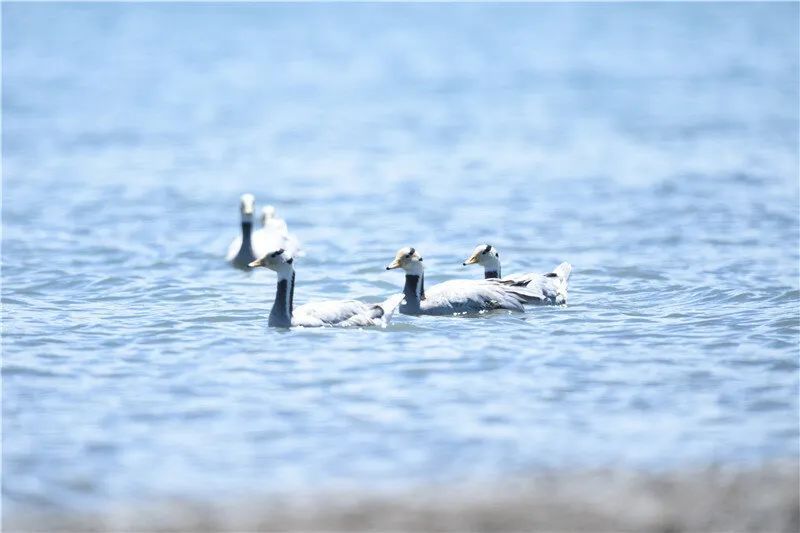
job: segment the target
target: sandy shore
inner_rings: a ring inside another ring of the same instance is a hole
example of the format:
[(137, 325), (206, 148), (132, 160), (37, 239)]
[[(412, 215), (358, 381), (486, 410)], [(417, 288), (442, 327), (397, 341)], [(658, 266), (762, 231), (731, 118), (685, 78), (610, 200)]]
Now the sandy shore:
[(173, 501), (137, 508), (115, 509), (96, 514), (10, 510), (7, 505), (2, 531), (186, 531), (199, 532), (222, 531), (564, 531), (729, 532), (739, 531), (768, 532), (797, 532), (800, 528), (798, 463), (784, 462), (747, 470), (719, 467), (693, 471), (652, 474), (611, 471), (544, 473), (484, 486), (431, 487), (403, 493), (329, 493), (301, 497), (259, 498), (233, 503), (199, 503)]

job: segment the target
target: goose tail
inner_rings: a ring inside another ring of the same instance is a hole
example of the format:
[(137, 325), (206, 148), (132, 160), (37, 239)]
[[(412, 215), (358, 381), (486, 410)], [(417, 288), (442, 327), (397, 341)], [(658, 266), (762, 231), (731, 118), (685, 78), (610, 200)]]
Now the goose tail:
[(382, 312), (380, 316), (382, 327), (387, 327), (393, 315), (405, 297), (402, 293), (399, 293), (391, 296), (381, 303), (376, 305)]
[(572, 265), (567, 262), (563, 262), (555, 268), (551, 274), (554, 274), (559, 278), (566, 282), (568, 281), (571, 274), (572, 269)]
[(555, 293), (551, 298), (554, 303), (559, 304), (565, 304), (567, 300), (568, 283), (572, 268), (570, 264), (566, 262), (562, 262), (559, 266), (554, 269), (552, 273), (545, 275), (548, 277), (552, 277), (556, 278), (556, 282), (554, 285)]

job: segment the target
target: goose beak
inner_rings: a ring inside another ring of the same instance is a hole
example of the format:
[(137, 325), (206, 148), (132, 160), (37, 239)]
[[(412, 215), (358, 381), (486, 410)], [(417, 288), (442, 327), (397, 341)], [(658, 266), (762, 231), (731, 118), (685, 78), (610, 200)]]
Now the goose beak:
[(478, 258), (477, 254), (473, 254), (473, 255), (463, 262), (462, 265), (465, 266), (478, 263)]
[(395, 268), (400, 268), (400, 262), (398, 259), (394, 259), (387, 267), (386, 265), (386, 270), (397, 269)]
[(249, 267), (258, 267), (263, 265), (263, 259), (265, 258), (263, 258), (255, 260), (248, 264)]

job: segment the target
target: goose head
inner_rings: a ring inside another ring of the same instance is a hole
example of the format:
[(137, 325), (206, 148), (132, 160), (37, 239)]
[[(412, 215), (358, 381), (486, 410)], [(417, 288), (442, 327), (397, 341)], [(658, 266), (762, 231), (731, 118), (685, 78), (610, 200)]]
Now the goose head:
[(279, 273), (293, 270), (293, 258), (290, 253), (281, 248), (268, 253), (259, 259), (251, 262), (248, 266), (253, 268), (258, 267), (264, 267)]
[(486, 270), (498, 271), (500, 267), (499, 253), (494, 247), (488, 244), (483, 244), (476, 246), (472, 253), (461, 265), (465, 266), (474, 264), (478, 264), (484, 266)]
[(271, 205), (267, 205), (262, 208), (261, 216), (261, 220), (262, 226), (266, 226), (268, 222), (275, 217), (276, 212), (275, 207)]
[(423, 259), (413, 247), (404, 247), (398, 251), (394, 259), (390, 264), (386, 266), (386, 270), (401, 268), (408, 274), (417, 275), (422, 275), (424, 268), (422, 263)]
[(254, 211), (255, 198), (251, 193), (246, 193), (241, 196), (240, 201), (240, 211), (243, 222), (252, 222)]

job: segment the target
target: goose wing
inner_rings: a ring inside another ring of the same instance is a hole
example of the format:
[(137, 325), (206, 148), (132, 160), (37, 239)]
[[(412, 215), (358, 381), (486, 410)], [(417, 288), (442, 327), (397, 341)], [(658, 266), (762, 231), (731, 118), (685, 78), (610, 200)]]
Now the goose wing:
[(515, 286), (523, 286), (540, 294), (542, 298), (542, 303), (551, 303), (562, 304), (566, 302), (567, 296), (568, 281), (571, 273), (572, 266), (569, 263), (563, 262), (551, 272), (546, 274), (532, 273), (512, 275), (503, 278), (501, 282)]
[(288, 235), (288, 226), (285, 220), (281, 218), (275, 217), (268, 220), (265, 227), (266, 228), (281, 234)]
[(226, 257), (226, 261), (230, 262), (235, 259), (241, 247), (242, 241), (242, 236), (240, 235), (233, 239), (234, 240), (230, 243)]
[(305, 304), (296, 308), (293, 313), (292, 320), (292, 325), (310, 327), (330, 326), (349, 327), (386, 326), (395, 310), (403, 299), (403, 294), (397, 294), (378, 304), (370, 304), (354, 300), (340, 301), (328, 301)]
[(541, 293), (525, 287), (490, 279), (488, 280), (452, 280), (435, 285), (426, 291), (426, 298), (421, 303), (421, 308), (424, 314), (439, 314), (472, 313), (489, 310), (504, 309), (519, 311), (524, 311), (524, 304), (538, 302), (542, 297)]
[(292, 316), (293, 325), (314, 326), (335, 325), (345, 321), (360, 313), (365, 313), (367, 305), (361, 302), (351, 300), (347, 301), (331, 301), (315, 302), (302, 305), (294, 309)]

